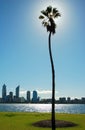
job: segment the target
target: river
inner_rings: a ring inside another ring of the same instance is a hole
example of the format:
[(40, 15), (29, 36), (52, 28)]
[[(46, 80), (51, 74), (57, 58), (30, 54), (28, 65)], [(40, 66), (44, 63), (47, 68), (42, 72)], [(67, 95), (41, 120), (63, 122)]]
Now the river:
[[(0, 112), (51, 112), (51, 104), (0, 104)], [(77, 113), (81, 114), (85, 114), (85, 104), (57, 104), (56, 103), (55, 108), (56, 113), (72, 113), (79, 114)]]

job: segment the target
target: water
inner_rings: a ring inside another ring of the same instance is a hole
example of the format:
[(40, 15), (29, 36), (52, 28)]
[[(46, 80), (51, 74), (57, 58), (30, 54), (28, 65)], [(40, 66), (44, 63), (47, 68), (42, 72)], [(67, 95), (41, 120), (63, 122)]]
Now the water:
[[(51, 104), (0, 104), (0, 112), (51, 112)], [(85, 104), (56, 104), (55, 107), (55, 111), (58, 113), (76, 113), (85, 114)]]

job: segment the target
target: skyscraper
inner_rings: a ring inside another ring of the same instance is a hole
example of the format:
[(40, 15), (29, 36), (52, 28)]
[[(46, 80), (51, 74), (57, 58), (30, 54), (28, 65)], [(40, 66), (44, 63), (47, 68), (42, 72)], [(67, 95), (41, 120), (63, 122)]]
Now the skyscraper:
[(12, 102), (13, 102), (13, 92), (9, 92), (9, 101)]
[(6, 99), (6, 86), (5, 83), (2, 87), (2, 98), (4, 102)]
[(20, 86), (17, 86), (16, 89), (16, 98), (19, 98), (19, 90)]
[(37, 91), (33, 91), (33, 96), (32, 100), (33, 102), (37, 102), (38, 100), (38, 98)]
[(30, 91), (27, 91), (27, 102), (30, 102)]

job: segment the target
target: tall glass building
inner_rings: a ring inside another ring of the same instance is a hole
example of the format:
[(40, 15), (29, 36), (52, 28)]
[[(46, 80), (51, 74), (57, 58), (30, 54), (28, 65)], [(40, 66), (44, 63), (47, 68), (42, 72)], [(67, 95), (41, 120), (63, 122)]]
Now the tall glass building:
[(27, 91), (27, 102), (30, 102), (30, 91)]
[(37, 91), (33, 91), (33, 96), (32, 100), (33, 102), (37, 102), (38, 100), (38, 96)]
[(20, 86), (17, 86), (16, 89), (16, 98), (19, 98), (19, 90)]
[(6, 98), (6, 87), (5, 83), (2, 87), (2, 99), (5, 100)]

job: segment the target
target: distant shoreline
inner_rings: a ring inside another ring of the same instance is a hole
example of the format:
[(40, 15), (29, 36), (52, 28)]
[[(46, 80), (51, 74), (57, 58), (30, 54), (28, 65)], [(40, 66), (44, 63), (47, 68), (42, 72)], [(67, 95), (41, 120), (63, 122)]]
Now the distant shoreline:
[[(23, 102), (25, 103), (18, 102), (20, 103), (14, 102), (16, 103), (12, 102), (14, 103), (7, 102), (9, 103), (0, 103), (1, 104), (51, 104), (51, 102), (49, 103), (40, 103), (42, 102), (38, 103), (40, 102), (36, 103), (29, 103)], [(84, 104), (85, 104), (85, 103), (54, 103), (57, 104), (82, 104), (80, 105)]]

